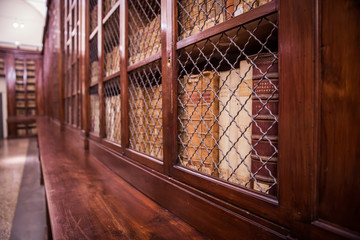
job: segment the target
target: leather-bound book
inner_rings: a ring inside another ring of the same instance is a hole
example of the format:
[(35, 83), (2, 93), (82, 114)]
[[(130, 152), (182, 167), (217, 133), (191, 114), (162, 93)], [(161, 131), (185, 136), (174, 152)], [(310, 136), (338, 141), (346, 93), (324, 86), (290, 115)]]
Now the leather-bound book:
[(272, 54), (259, 54), (253, 57), (253, 93), (252, 98), (253, 102), (252, 107), (252, 115), (253, 119), (252, 130), (252, 146), (253, 150), (251, 156), (252, 162), (251, 167), (251, 171), (254, 177), (251, 183), (254, 189), (259, 190), (268, 194), (276, 195), (277, 191), (277, 177), (278, 145), (278, 89), (279, 85), (278, 72), (278, 63), (276, 57)]
[(244, 186), (250, 187), (249, 180), (250, 180), (251, 158), (251, 145), (252, 101), (251, 97), (252, 77), (252, 65), (246, 60), (240, 61), (240, 67), (235, 70), (220, 72), (220, 84), (221, 88), (219, 92), (219, 106), (220, 110), (219, 123), (219, 160), (220, 178), (230, 182)]
[(219, 102), (216, 96), (219, 88), (219, 76), (215, 73), (211, 71), (206, 71), (196, 75), (185, 76), (182, 81), (184, 88), (180, 92), (181, 103), (179, 103), (179, 110), (181, 122), (179, 123), (180, 131), (179, 133), (182, 143), (178, 143), (181, 154), (181, 160), (183, 165), (195, 170), (214, 176), (218, 176), (217, 166), (219, 157), (219, 151), (217, 142), (219, 135), (219, 125), (217, 119), (219, 112)]

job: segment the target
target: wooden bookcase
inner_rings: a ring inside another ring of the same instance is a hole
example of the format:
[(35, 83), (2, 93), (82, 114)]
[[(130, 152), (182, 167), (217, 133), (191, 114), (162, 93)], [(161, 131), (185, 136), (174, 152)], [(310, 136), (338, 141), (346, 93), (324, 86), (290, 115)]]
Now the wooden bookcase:
[(42, 80), (41, 71), (42, 73), (42, 59), (40, 53), (32, 51), (8, 49), (0, 49), (5, 57), (3, 62), (4, 70), (4, 74), (7, 84), (8, 108), (8, 124), (9, 138), (20, 137), (27, 137), (36, 136), (37, 132), (36, 125), (36, 116), (42, 107), (41, 92), (39, 94), (38, 90), (42, 83), (37, 83)]
[[(320, 186), (324, 179), (321, 171), (328, 161), (322, 157), (329, 151), (323, 144), (329, 140), (320, 134), (323, 130), (321, 116), (328, 115), (321, 110), (321, 83), (326, 81), (320, 73), (324, 68), (320, 57), (327, 57), (321, 49), (322, 37), (332, 37), (321, 31), (323, 24), (321, 14), (328, 18), (330, 14), (325, 11), (330, 4), (317, 1), (249, 0), (235, 1), (193, 0), (148, 0), (144, 1), (118, 0), (60, 0), (49, 3), (49, 7), (58, 15), (61, 36), (56, 40), (60, 46), (59, 57), (51, 60), (59, 65), (59, 98), (51, 100), (60, 106), (56, 115), (49, 110), (47, 114), (57, 119), (66, 132), (81, 135), (87, 150), (124, 179), (159, 203), (211, 237), (229, 239), (238, 238), (241, 231), (245, 238), (266, 238), (359, 236), (354, 224), (338, 215), (322, 220), (319, 209), (326, 208)], [(359, 223), (359, 216), (345, 208), (343, 215), (351, 216)], [(47, 87), (49, 100), (54, 85), (50, 83)], [(52, 40), (45, 38), (45, 48)], [(342, 226), (333, 228), (332, 223)], [(325, 186), (327, 192), (332, 187)]]
[(64, 29), (63, 33), (64, 43), (64, 73), (63, 80), (64, 78), (63, 91), (64, 95), (63, 97), (63, 101), (65, 109), (64, 114), (64, 120), (66, 124), (71, 125), (77, 128), (81, 128), (82, 121), (81, 108), (81, 85), (79, 80), (80, 62), (80, 56), (79, 52), (80, 42), (80, 17), (79, 6), (78, 1), (66, 1), (64, 5)]

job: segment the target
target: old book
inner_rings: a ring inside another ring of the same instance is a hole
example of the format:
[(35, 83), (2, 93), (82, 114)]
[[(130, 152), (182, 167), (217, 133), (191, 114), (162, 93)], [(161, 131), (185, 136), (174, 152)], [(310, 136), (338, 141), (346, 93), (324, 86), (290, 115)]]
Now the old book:
[(36, 86), (34, 85), (27, 85), (27, 90), (30, 91), (35, 91), (36, 90)]
[(120, 143), (121, 141), (121, 118), (120, 113), (121, 115), (120, 109), (121, 105), (120, 94), (117, 95), (105, 97), (105, 113), (106, 135), (107, 139), (116, 143)]
[(96, 5), (91, 9), (90, 18), (90, 31), (92, 32), (97, 27), (98, 23), (98, 6)]
[(254, 177), (252, 184), (253, 188), (272, 195), (276, 195), (277, 191), (276, 180), (277, 177), (278, 145), (278, 63), (273, 54), (269, 53), (270, 54), (259, 54), (253, 58), (254, 65), (253, 76), (253, 90), (254, 92), (252, 96), (253, 103), (252, 110), (252, 116), (254, 120), (252, 127), (252, 144), (253, 150), (251, 155), (252, 163), (251, 170)]
[(179, 148), (181, 152), (181, 159), (182, 165), (214, 176), (218, 176), (217, 166), (219, 157), (219, 151), (217, 142), (219, 135), (219, 127), (217, 119), (219, 112), (219, 102), (216, 96), (219, 86), (219, 76), (211, 71), (207, 71), (197, 75), (185, 76), (182, 80), (182, 85), (185, 88), (180, 90), (180, 102), (179, 107), (180, 119), (179, 130), (180, 138), (182, 143), (179, 143)]
[(91, 85), (96, 83), (98, 82), (99, 66), (99, 62), (97, 61), (93, 61), (91, 64), (91, 74), (90, 83)]
[(133, 96), (131, 97), (135, 100), (131, 102), (130, 113), (130, 119), (131, 123), (130, 132), (131, 137), (130, 138), (130, 142), (131, 148), (137, 151), (147, 154), (146, 149), (147, 144), (147, 140), (148, 140), (146, 131), (145, 108), (145, 93), (143, 87), (136, 87), (132, 86), (133, 92)]
[(240, 66), (238, 69), (222, 72), (220, 74), (220, 84), (221, 88), (219, 92), (219, 106), (220, 110), (219, 123), (219, 133), (220, 137), (219, 142), (219, 166), (221, 174), (220, 177), (235, 184), (246, 185), (250, 181), (251, 157), (251, 124), (252, 120), (251, 116), (252, 112), (252, 101), (251, 97), (252, 77), (252, 66), (248, 61), (244, 60), (240, 62)]
[(163, 158), (163, 141), (162, 118), (162, 85), (157, 85), (151, 86), (147, 88), (148, 95), (147, 102), (147, 108), (146, 115), (148, 125), (147, 126), (148, 143), (146, 148), (147, 152), (146, 153), (150, 155), (159, 159)]
[(243, 13), (247, 12), (252, 9), (263, 5), (267, 3), (273, 1), (271, 0), (227, 0), (225, 6), (226, 11), (225, 16), (226, 20), (239, 15)]
[[(99, 110), (100, 112), (99, 105), (99, 96), (96, 94), (90, 94), (90, 112), (91, 120), (90, 125), (91, 131), (97, 134), (99, 134), (100, 130), (100, 122), (99, 115), (100, 117)], [(69, 113), (69, 117), (71, 114), (72, 113)]]

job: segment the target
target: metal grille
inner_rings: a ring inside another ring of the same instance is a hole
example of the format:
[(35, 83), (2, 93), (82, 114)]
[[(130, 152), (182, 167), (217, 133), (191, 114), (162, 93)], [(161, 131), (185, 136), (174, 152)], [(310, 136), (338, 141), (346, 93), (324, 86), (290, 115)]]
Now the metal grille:
[(118, 77), (104, 83), (105, 99), (105, 116), (106, 134), (106, 138), (109, 140), (120, 144), (121, 140), (121, 106), (120, 83), (120, 78)]
[(228, 19), (232, 18), (250, 10), (271, 1), (272, 0), (178, 0), (178, 12), (179, 40), (186, 38), (201, 31), (216, 25)]
[(107, 14), (118, 1), (119, 0), (103, 0), (103, 7), (104, 17)]
[(117, 8), (117, 9), (111, 16), (107, 21), (104, 26), (104, 76), (108, 76), (117, 72), (120, 70), (120, 54), (119, 41), (120, 37), (119, 32), (119, 8)]
[(97, 48), (98, 43), (97, 38), (97, 34), (90, 42), (90, 85), (92, 85), (98, 83), (99, 71), (98, 50), (98, 46)]
[(178, 81), (179, 87), (178, 100), (179, 116), (178, 114), (179, 128), (178, 140), (179, 148), (179, 164), (183, 166), (244, 187), (251, 188), (266, 194), (276, 195), (277, 181), (277, 159), (278, 91), (277, 48), (277, 15), (272, 15), (222, 33), (194, 44), (178, 51), (179, 74)]
[(142, 1), (136, 0), (134, 1), (129, 1), (129, 13), (128, 11), (129, 19), (129, 65), (133, 64), (147, 58), (156, 53), (160, 52), (161, 47), (160, 16), (160, 0), (148, 0)]
[(159, 61), (140, 68), (130, 73), (129, 74), (129, 103), (130, 111), (129, 116), (130, 124), (129, 122), (130, 136), (130, 148), (157, 158), (162, 160), (163, 152), (162, 109), (162, 95), (161, 72), (160, 63)]
[(95, 133), (99, 135), (100, 131), (100, 110), (98, 90), (98, 86), (97, 85), (91, 88), (90, 89), (90, 131)]
[(90, 0), (90, 32), (93, 32), (97, 26), (98, 24), (98, 9), (97, 0)]

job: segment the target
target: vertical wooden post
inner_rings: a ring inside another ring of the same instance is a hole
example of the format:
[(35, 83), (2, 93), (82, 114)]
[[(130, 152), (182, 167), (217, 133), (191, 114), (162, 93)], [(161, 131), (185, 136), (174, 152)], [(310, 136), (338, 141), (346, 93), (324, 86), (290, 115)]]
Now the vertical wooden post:
[(128, 94), (128, 76), (127, 72), (128, 60), (128, 0), (120, 0), (120, 75), (121, 97), (121, 141), (122, 151), (129, 147), (129, 118), (128, 111), (129, 113)]

